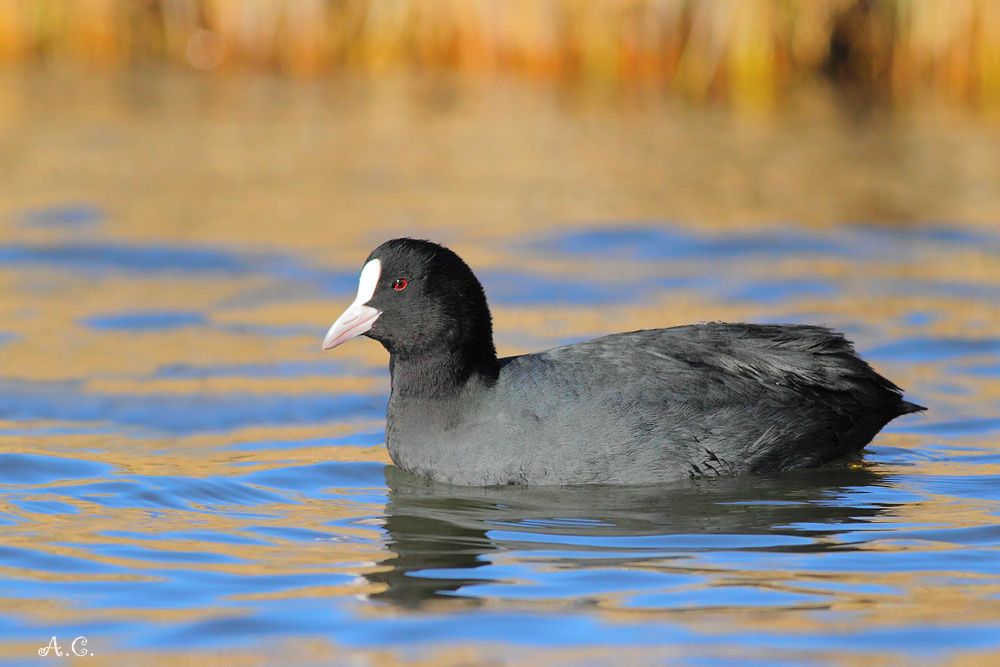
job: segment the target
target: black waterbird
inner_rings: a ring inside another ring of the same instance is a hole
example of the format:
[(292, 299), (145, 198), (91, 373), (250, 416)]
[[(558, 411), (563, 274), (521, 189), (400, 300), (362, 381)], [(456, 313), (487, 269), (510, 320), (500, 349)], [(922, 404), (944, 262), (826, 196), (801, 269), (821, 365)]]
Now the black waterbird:
[(331, 327), (322, 346), (327, 350), (361, 334), (379, 341), (390, 354), (391, 392), (387, 410), (386, 443), (391, 459), (399, 468), (420, 476), (452, 484), (478, 486), (507, 485), (654, 484), (682, 479), (814, 467), (858, 454), (890, 419), (925, 409), (902, 399), (902, 391), (855, 354), (852, 344), (840, 334), (820, 326), (731, 323), (711, 323), (620, 333), (532, 354), (498, 358), (494, 347), (491, 317), (484, 290), (468, 265), (453, 251), (430, 241), (394, 238), (372, 251), (362, 270), (357, 298)]

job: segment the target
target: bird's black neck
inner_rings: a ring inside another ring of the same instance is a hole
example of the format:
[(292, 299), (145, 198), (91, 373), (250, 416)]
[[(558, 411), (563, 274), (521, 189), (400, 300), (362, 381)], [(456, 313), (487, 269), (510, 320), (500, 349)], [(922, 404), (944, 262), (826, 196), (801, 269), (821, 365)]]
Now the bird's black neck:
[(394, 353), (390, 355), (390, 371), (393, 397), (409, 397), (449, 399), (471, 388), (494, 386), (499, 375), (499, 363), (491, 341), (488, 346), (469, 347), (464, 349), (444, 349), (432, 352), (425, 351), (418, 354), (408, 354)]

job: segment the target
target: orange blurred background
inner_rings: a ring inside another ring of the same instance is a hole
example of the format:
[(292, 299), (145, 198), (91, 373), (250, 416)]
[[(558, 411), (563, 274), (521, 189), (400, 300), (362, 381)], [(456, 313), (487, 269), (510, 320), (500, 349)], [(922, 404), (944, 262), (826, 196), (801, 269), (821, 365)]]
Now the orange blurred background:
[(453, 71), (474, 75), (515, 72), (538, 78), (628, 88), (650, 88), (672, 92), (691, 100), (727, 100), (738, 106), (766, 108), (803, 83), (822, 77), (866, 96), (907, 103), (929, 94), (993, 112), (1000, 106), (1000, 4), (990, 0), (820, 0), (792, 3), (751, 0), (440, 0), (429, 2), (286, 0), (8, 0), (0, 4), (0, 63), (69, 62), (104, 68), (163, 62), (213, 71), (266, 70), (309, 78), (339, 71), (378, 73), (395, 70)]

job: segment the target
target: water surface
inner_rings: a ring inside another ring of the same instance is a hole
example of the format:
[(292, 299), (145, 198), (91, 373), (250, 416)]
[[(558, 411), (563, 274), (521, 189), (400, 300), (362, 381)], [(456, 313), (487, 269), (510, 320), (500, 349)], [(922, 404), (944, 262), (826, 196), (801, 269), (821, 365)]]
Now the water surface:
[[(19, 160), (7, 167), (0, 241), (0, 640), (3, 658), (26, 662), (56, 635), (64, 647), (81, 635), (96, 657), (128, 665), (155, 654), (170, 662), (211, 660), (407, 662), (618, 662), (686, 664), (866, 663), (995, 659), (1000, 655), (1000, 230), (1000, 183), (982, 162), (995, 128), (916, 118), (858, 120), (810, 108), (755, 122), (648, 101), (622, 107), (506, 83), (490, 89), (348, 82), (320, 86), (255, 79), (210, 90), (194, 79), (162, 77), (92, 82), (93, 100), (61, 79), (11, 80), (0, 141)], [(823, 323), (846, 331), (870, 361), (931, 411), (894, 422), (873, 442), (862, 465), (638, 489), (462, 489), (421, 482), (387, 465), (382, 428), (388, 388), (385, 353), (367, 339), (321, 354), (321, 335), (354, 294), (357, 272), (371, 246), (403, 233), (453, 244), (481, 274), (493, 307), (500, 353), (513, 354), (615, 331), (714, 320)], [(81, 103), (69, 112), (57, 91)]]

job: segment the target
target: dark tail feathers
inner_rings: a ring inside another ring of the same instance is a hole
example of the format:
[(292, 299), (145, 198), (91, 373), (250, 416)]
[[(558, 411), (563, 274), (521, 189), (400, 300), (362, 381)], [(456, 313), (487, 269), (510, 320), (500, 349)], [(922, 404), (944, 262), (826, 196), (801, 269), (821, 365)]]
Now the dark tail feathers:
[(899, 405), (899, 415), (903, 415), (918, 412), (925, 411), (929, 408), (908, 401), (902, 400)]

